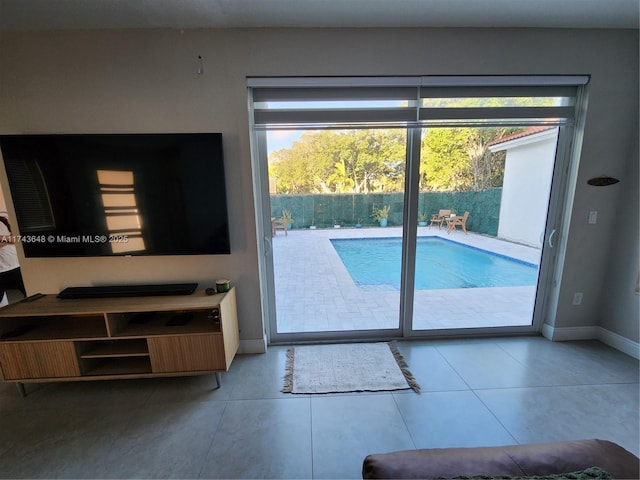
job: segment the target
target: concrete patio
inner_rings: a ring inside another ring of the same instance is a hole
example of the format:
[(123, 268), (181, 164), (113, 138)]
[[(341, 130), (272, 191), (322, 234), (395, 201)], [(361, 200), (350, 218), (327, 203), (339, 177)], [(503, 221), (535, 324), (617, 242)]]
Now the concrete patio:
[[(307, 230), (290, 230), (287, 236), (280, 230), (273, 239), (273, 249), (278, 333), (363, 330), (398, 328), (400, 291), (366, 291), (356, 285), (330, 242), (331, 238), (356, 238), (401, 237), (401, 227), (376, 228), (350, 228)], [(420, 290), (415, 291), (413, 330), (426, 330), (531, 325), (536, 291), (536, 286), (515, 287)], [(540, 260), (540, 250), (471, 233), (466, 235), (459, 231), (448, 233), (435, 227), (418, 227), (418, 236), (438, 236), (538, 265)]]

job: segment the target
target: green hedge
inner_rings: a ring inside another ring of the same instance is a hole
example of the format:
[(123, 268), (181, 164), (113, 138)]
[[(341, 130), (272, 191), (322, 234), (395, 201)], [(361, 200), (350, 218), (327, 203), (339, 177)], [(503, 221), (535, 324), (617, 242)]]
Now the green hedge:
[[(271, 195), (271, 217), (280, 217), (283, 209), (290, 211), (294, 220), (292, 228), (308, 228), (311, 224), (321, 228), (329, 228), (336, 224), (346, 227), (352, 227), (359, 223), (365, 226), (378, 226), (371, 216), (374, 208), (390, 205), (391, 209), (388, 222), (389, 226), (402, 226), (403, 206), (403, 193), (373, 193), (371, 194), (318, 194), (296, 195)], [(419, 211), (430, 216), (442, 209), (450, 209), (461, 215), (466, 211), (470, 212), (467, 224), (467, 230), (494, 236), (497, 235), (500, 204), (502, 188), (493, 188), (488, 190), (478, 191), (448, 192), (422, 192), (419, 197)]]

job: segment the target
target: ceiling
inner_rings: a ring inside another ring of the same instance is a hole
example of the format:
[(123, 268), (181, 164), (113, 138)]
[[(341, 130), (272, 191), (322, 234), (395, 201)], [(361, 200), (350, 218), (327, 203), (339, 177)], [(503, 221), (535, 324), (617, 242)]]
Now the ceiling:
[(0, 30), (16, 30), (164, 28), (188, 29), (193, 28), (277, 27), (517, 27), (578, 28), (639, 28), (639, 0), (0, 0)]

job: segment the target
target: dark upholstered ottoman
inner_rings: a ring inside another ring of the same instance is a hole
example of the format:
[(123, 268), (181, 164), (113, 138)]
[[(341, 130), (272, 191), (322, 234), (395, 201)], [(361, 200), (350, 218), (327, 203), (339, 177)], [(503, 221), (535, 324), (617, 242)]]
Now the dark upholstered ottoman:
[(640, 479), (639, 460), (636, 456), (615, 443), (603, 440), (584, 440), (496, 447), (427, 449), (400, 451), (383, 454), (373, 454), (366, 457), (363, 464), (363, 479), (425, 479), (442, 477), (477, 476), (536, 476), (567, 473), (584, 470), (591, 467), (598, 467), (609, 473), (616, 479)]

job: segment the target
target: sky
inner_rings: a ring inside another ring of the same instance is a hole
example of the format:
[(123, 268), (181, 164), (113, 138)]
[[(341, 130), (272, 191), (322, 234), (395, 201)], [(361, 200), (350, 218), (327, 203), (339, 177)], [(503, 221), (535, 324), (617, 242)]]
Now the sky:
[(278, 150), (291, 147), (294, 141), (299, 139), (303, 132), (302, 130), (276, 130), (267, 132), (267, 145), (268, 155)]

